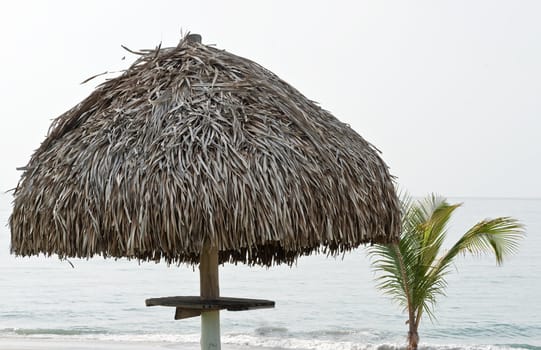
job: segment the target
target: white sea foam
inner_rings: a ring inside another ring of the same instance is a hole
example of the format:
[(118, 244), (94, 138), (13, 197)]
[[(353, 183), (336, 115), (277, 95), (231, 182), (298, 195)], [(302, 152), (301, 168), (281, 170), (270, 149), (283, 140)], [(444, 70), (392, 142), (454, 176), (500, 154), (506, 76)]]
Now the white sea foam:
[[(222, 338), (222, 342), (227, 344), (242, 345), (248, 348), (266, 348), (294, 350), (402, 350), (406, 349), (405, 344), (387, 343), (374, 344), (368, 343), (359, 343), (347, 341), (336, 341), (316, 339), (285, 338), (281, 337), (260, 337), (249, 335), (227, 335)], [(529, 346), (522, 347), (518, 346), (474, 345), (460, 344), (426, 344), (419, 347), (420, 350), (506, 350), (533, 349)]]
[(146, 342), (169, 343), (195, 343), (199, 342), (200, 335), (195, 333), (189, 334), (146, 333), (111, 334), (95, 331), (80, 331), (56, 329), (5, 329), (0, 331), (0, 337), (9, 337), (14, 338), (18, 337), (31, 338), (41, 338), (61, 340), (82, 340), (101, 341), (124, 342)]

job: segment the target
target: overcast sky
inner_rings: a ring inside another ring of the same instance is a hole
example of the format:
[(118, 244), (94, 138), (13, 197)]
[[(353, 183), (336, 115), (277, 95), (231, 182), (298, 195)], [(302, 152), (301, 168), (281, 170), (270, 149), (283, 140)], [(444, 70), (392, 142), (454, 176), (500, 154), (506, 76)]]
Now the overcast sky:
[(287, 1), (12, 1), (3, 3), (0, 12), (0, 112), (2, 123), (0, 130), (0, 191), (16, 187), (20, 173), (14, 169), (25, 164), (44, 138), (52, 120), (90, 94), (100, 79), (81, 86), (83, 80), (97, 73), (127, 68), (136, 58), (119, 46), (124, 45), (132, 49), (151, 48), (162, 42), (164, 46), (176, 46), (183, 30), (202, 34), (203, 42), (251, 59), (271, 70), (352, 127), (380, 150), (401, 188), (417, 196), (432, 192), (448, 196), (516, 197), (541, 197), (541, 1)]

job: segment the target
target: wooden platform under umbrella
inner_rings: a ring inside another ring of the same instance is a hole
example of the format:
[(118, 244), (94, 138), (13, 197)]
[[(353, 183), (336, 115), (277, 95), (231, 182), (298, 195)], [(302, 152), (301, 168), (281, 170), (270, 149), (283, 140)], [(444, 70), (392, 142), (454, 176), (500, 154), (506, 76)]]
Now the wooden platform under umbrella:
[(201, 43), (200, 35), (188, 35), (175, 47), (132, 52), (140, 56), (133, 65), (119, 76), (103, 83), (87, 98), (55, 120), (46, 138), (32, 156), (14, 193), (14, 205), (10, 220), (12, 253), (23, 256), (40, 254), (87, 258), (97, 255), (200, 265), (201, 296), (156, 298), (148, 299), (146, 304), (176, 307), (176, 319), (202, 315), (202, 348), (219, 348), (219, 310), (227, 309), (235, 311), (274, 306), (271, 300), (220, 297), (217, 266), (226, 263), (242, 263), (256, 265), (293, 264), (299, 256), (320, 252), (336, 255), (367, 243), (395, 242), (399, 236), (400, 211), (391, 176), (376, 149), (353, 130), (271, 72), (252, 61)]

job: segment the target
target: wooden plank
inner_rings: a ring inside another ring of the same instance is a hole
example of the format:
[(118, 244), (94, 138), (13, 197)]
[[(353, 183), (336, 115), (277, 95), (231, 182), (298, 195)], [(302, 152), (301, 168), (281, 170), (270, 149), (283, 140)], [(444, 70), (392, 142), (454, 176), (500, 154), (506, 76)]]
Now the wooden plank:
[(152, 298), (146, 300), (146, 306), (159, 306), (178, 307), (184, 309), (213, 310), (226, 309), (230, 311), (240, 311), (267, 308), (272, 308), (276, 305), (274, 301), (259, 299), (238, 298), (226, 297), (220, 297), (213, 299), (206, 299), (196, 296), (177, 296), (173, 297)]
[(175, 315), (174, 319), (177, 320), (201, 316), (201, 310), (193, 309), (188, 309), (177, 307), (175, 313)]

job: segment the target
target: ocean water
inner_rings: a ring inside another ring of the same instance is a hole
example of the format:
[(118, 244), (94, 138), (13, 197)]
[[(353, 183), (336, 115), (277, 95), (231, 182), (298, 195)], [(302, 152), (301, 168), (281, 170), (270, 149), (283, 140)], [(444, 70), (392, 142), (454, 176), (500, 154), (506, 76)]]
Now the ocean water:
[[(108, 348), (108, 344), (122, 344), (128, 348), (167, 349), (195, 349), (199, 340), (200, 320), (196, 318), (177, 321), (173, 320), (174, 309), (165, 307), (145, 307), (144, 300), (151, 297), (199, 294), (198, 270), (191, 267), (98, 258), (87, 260), (72, 259), (71, 264), (54, 257), (19, 258), (9, 254), (10, 233), (7, 222), (11, 209), (11, 196), (3, 193), (0, 197), (0, 345), (24, 341), (36, 348), (53, 341), (57, 344), (92, 343), (94, 348)], [(275, 309), (221, 313), (222, 349), (312, 349), (323, 350), (398, 349), (404, 347), (406, 340), (406, 316), (399, 307), (375, 288), (374, 277), (364, 247), (343, 256), (336, 258), (319, 255), (301, 258), (294, 267), (280, 266), (266, 268), (226, 265), (220, 267), (220, 287), (222, 296), (270, 299), (276, 302)], [(436, 310), (437, 320), (433, 323), (427, 318), (420, 324), (421, 349), (541, 349), (541, 200), (450, 198), (451, 202), (463, 202), (450, 226), (449, 241), (457, 237), (476, 222), (487, 217), (514, 216), (527, 226), (527, 234), (518, 254), (512, 257), (501, 267), (497, 267), (492, 257), (461, 257), (456, 264), (456, 270), (448, 278), (447, 297), (441, 298)]]

